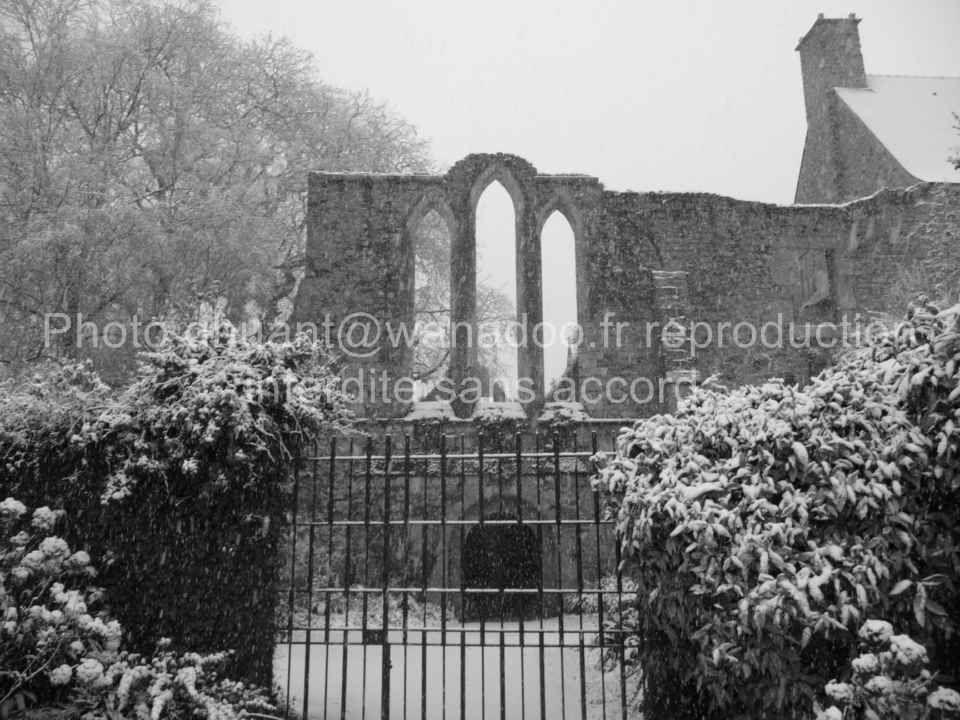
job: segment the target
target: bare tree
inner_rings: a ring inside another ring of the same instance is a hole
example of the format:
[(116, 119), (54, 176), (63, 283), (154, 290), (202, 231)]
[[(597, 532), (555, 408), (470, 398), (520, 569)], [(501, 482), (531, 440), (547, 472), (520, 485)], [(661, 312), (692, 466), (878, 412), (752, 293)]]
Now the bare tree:
[[(431, 211), (424, 218), (417, 230), (415, 239), (416, 277), (415, 318), (418, 332), (414, 335), (414, 369), (426, 383), (435, 382), (445, 375), (449, 365), (451, 343), (450, 332), (451, 315), (450, 280), (451, 239), (445, 223), (438, 213)], [(477, 297), (477, 322), (504, 338), (511, 329), (511, 323), (516, 320), (516, 308), (505, 293), (478, 278)], [(478, 350), (480, 364), (494, 374), (504, 375), (503, 359), (505, 347), (481, 346)]]
[[(273, 37), (243, 42), (224, 25), (210, 0), (0, 0), (0, 253), (0, 360), (34, 359), (52, 351), (42, 345), (43, 317), (56, 312), (100, 322), (188, 313), (202, 295), (221, 294), (237, 309), (250, 304), (267, 309), (289, 292), (303, 258), (305, 177), (312, 170), (422, 171), (429, 168), (427, 146), (413, 127), (367, 95), (330, 87), (319, 80), (310, 54)], [(57, 352), (72, 351), (76, 337), (66, 334)]]

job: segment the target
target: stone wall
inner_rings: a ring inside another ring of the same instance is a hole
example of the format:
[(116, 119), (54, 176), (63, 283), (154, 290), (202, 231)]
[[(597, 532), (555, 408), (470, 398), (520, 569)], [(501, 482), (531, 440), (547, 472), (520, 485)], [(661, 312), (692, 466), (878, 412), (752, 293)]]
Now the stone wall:
[[(701, 377), (719, 373), (722, 382), (737, 384), (785, 375), (804, 380), (830, 358), (824, 347), (835, 342), (828, 333), (809, 350), (792, 346), (791, 336), (805, 337), (809, 327), (864, 321), (888, 313), (901, 314), (911, 293), (923, 290), (946, 297), (958, 280), (956, 236), (960, 227), (960, 185), (922, 184), (909, 189), (884, 191), (859, 201), (837, 206), (780, 206), (702, 194), (606, 194), (608, 224), (603, 233), (612, 249), (603, 266), (618, 267), (642, 262), (659, 269), (681, 269), (685, 272), (686, 312), (695, 329), (690, 339), (704, 345), (684, 365), (695, 368)], [(648, 281), (647, 267), (635, 267), (634, 309), (644, 307)], [(741, 327), (739, 348), (732, 340), (736, 326), (744, 321), (759, 331), (767, 324), (767, 342), (748, 343), (750, 328)], [(658, 370), (651, 353), (646, 359), (634, 354), (636, 368), (647, 361), (650, 373)], [(654, 310), (647, 314), (665, 322), (671, 313)], [(629, 351), (620, 353), (621, 366), (632, 365)], [(660, 346), (656, 354), (661, 362), (670, 352)], [(713, 330), (713, 342), (707, 343), (706, 326)], [(775, 341), (781, 325), (785, 334), (781, 342)], [(729, 340), (718, 331), (723, 327), (729, 328)], [(634, 335), (631, 341), (639, 345), (642, 339)], [(591, 281), (603, 283), (602, 274)]]
[[(353, 350), (345, 356), (344, 375), (360, 379), (366, 389), (371, 379), (409, 364), (410, 349), (406, 344), (353, 342), (350, 338), (336, 338), (340, 322), (355, 315), (358, 324), (353, 326), (361, 339), (360, 324), (369, 319), (382, 323), (406, 323), (413, 315), (414, 265), (412, 222), (442, 185), (442, 179), (434, 176), (312, 173), (308, 181), (307, 260), (305, 275), (299, 289), (293, 320), (304, 327), (315, 326), (320, 336), (330, 336), (335, 344), (345, 340)], [(387, 414), (396, 414), (401, 410), (394, 402), (377, 402), (377, 392), (369, 391), (372, 396), (365, 399), (364, 406), (379, 407)]]
[[(758, 331), (766, 321), (782, 319), (783, 323), (828, 321), (836, 319), (831, 299), (816, 303), (818, 291), (830, 293), (839, 284), (831, 277), (830, 254), (842, 232), (843, 216), (836, 209), (819, 207), (785, 207), (702, 194), (649, 193), (640, 195), (611, 193), (606, 202), (615, 209), (607, 232), (614, 237), (621, 227), (643, 226), (643, 244), (655, 248), (655, 256), (647, 259), (658, 270), (684, 270), (685, 274), (688, 332), (684, 339), (692, 357), (686, 361), (703, 377), (719, 374), (722, 382), (752, 382), (775, 375), (807, 376), (806, 354), (787, 347), (763, 347), (763, 343), (750, 341), (752, 327)], [(624, 260), (633, 257), (633, 238), (622, 235), (612, 245)], [(634, 335), (635, 344), (659, 338), (644, 327), (642, 337)], [(670, 318), (662, 316), (654, 318), (663, 322)], [(772, 340), (771, 345), (790, 345)]]
[[(518, 310), (529, 328), (541, 320), (540, 230), (554, 209), (566, 215), (575, 234), (579, 320), (584, 332), (577, 365), (583, 407), (594, 418), (627, 418), (670, 410), (691, 379), (718, 375), (720, 383), (736, 384), (783, 376), (802, 382), (828, 362), (842, 323), (902, 309), (910, 293), (925, 289), (945, 296), (956, 286), (960, 185), (923, 184), (840, 205), (779, 206), (706, 194), (613, 192), (605, 190), (596, 178), (583, 175), (541, 175), (523, 159), (507, 155), (471, 155), (442, 176), (313, 175), (310, 179), (308, 253), (310, 264), (298, 301), (297, 319), (369, 313), (380, 321), (413, 323), (413, 227), (426, 212), (435, 208), (449, 224), (453, 241), (451, 268), (452, 321), (475, 321), (475, 211), (478, 197), (490, 182), (499, 179), (514, 200), (517, 222)], [(410, 364), (409, 349), (383, 343), (370, 358), (353, 361), (349, 371), (405, 373)], [(456, 344), (450, 376), (458, 383), (475, 371), (476, 352), (468, 343)], [(533, 344), (520, 348), (520, 375), (542, 382), (542, 352)], [(401, 417), (408, 407), (373, 400), (360, 409), (364, 417)], [(799, 346), (811, 329), (829, 327), (835, 328), (803, 348)], [(530, 419), (540, 414), (539, 399), (526, 407)], [(456, 407), (458, 417), (469, 419), (472, 407)]]
[(920, 184), (906, 190), (887, 190), (844, 207), (847, 222), (845, 242), (840, 243), (857, 308), (861, 313), (902, 313), (907, 303), (922, 292), (941, 302), (957, 302), (960, 281), (960, 184)]

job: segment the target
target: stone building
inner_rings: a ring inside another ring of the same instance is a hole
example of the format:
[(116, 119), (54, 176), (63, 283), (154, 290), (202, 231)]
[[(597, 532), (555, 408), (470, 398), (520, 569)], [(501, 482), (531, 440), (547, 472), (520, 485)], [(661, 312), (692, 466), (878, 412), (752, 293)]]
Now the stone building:
[(518, 316), (528, 341), (517, 349), (521, 377), (529, 378), (534, 394), (518, 413), (534, 422), (557, 407), (544, 407), (543, 354), (529, 333), (543, 317), (541, 229), (552, 212), (560, 212), (572, 226), (575, 243), (578, 321), (584, 333), (575, 358), (580, 389), (573, 407), (584, 427), (619, 427), (623, 419), (669, 410), (689, 384), (714, 376), (724, 384), (755, 382), (776, 376), (803, 382), (830, 360), (830, 354), (856, 326), (888, 311), (900, 312), (909, 294), (923, 289), (950, 294), (957, 286), (960, 175), (948, 160), (952, 144), (960, 144), (949, 109), (960, 109), (960, 78), (883, 78), (865, 74), (856, 18), (819, 19), (798, 44), (809, 127), (795, 205), (784, 206), (700, 193), (619, 192), (606, 189), (598, 178), (581, 174), (543, 174), (519, 156), (499, 153), (470, 155), (440, 175), (311, 174), (308, 182), (308, 270), (300, 286), (295, 320), (336, 326), (351, 317), (379, 327), (380, 337), (362, 352), (348, 352), (345, 375), (387, 382), (410, 375), (410, 346), (388, 341), (389, 328), (414, 323), (414, 246), (417, 226), (431, 210), (443, 219), (451, 238), (450, 288), (454, 341), (449, 366), (449, 393), (426, 408), (364, 386), (358, 414), (371, 422), (436, 418), (468, 424), (481, 404), (460, 399), (458, 392), (478, 370), (476, 350), (468, 340), (476, 315), (476, 207), (488, 184), (498, 180), (509, 193), (515, 208)]
[(919, 182), (960, 182), (960, 173), (947, 158), (960, 153), (956, 114), (960, 112), (960, 77), (921, 77), (866, 74), (858, 28), (860, 20), (853, 15), (840, 19), (825, 18), (822, 13), (796, 47), (800, 55), (808, 129), (795, 200), (799, 203), (839, 203), (865, 197), (882, 188), (908, 187)]

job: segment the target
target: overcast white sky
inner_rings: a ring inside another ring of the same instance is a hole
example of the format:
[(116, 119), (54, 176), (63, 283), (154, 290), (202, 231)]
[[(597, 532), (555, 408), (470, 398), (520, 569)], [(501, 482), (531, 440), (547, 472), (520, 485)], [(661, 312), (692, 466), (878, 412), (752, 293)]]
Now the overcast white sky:
[(544, 172), (580, 172), (595, 175), (613, 189), (710, 191), (747, 199), (791, 203), (802, 148), (804, 121), (797, 42), (821, 11), (835, 18), (857, 13), (867, 73), (960, 75), (960, 2), (956, 0), (726, 0), (616, 0), (572, 1), (520, 0), (351, 0), (309, 3), (292, 0), (221, 0), (224, 18), (245, 35), (267, 31), (288, 36), (315, 54), (322, 77), (333, 84), (370, 91), (418, 126), (432, 144), (435, 157), (445, 167), (471, 152), (511, 152), (523, 156)]
[[(527, 159), (543, 172), (592, 174), (611, 189), (700, 191), (781, 203), (792, 203), (804, 137), (805, 123), (797, 42), (821, 12), (833, 18), (857, 13), (867, 74), (960, 75), (960, 0), (658, 0), (549, 1), (545, 0), (349, 0), (307, 3), (294, 0), (220, 0), (224, 18), (243, 34), (270, 33), (287, 36), (315, 54), (323, 80), (352, 89), (367, 89), (415, 124), (431, 142), (434, 158), (444, 168), (471, 152), (511, 152)], [(493, 193), (488, 210), (479, 217), (478, 244), (491, 267), (510, 267), (501, 250), (511, 244), (499, 235), (513, 226), (505, 193)], [(562, 280), (544, 296), (547, 314), (560, 323), (573, 312), (571, 287)], [(545, 257), (552, 278), (562, 276), (566, 252), (557, 251)], [(566, 244), (562, 223), (552, 239), (544, 235), (544, 243), (559, 250)], [(511, 283), (509, 272), (496, 279)], [(549, 364), (562, 363), (562, 351)]]

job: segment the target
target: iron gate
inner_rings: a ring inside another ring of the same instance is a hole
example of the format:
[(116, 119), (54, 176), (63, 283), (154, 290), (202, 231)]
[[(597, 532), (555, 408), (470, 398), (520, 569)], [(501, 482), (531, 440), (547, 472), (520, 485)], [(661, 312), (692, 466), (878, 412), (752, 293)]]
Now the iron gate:
[(436, 453), (413, 453), (409, 436), (398, 449), (389, 436), (380, 444), (341, 439), (303, 458), (296, 476), (283, 609), (275, 669), (289, 707), (306, 718), (522, 718), (625, 718), (632, 702), (622, 629), (632, 598), (618, 572), (620, 556), (611, 521), (605, 519), (590, 483), (596, 435), (589, 450), (563, 449), (557, 436), (544, 440), (537, 436), (524, 448), (520, 437), (510, 438), (510, 449), (485, 450), (482, 435), (468, 451), (466, 438), (440, 437)]

